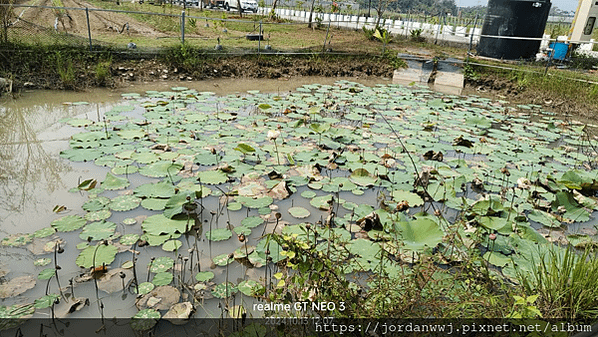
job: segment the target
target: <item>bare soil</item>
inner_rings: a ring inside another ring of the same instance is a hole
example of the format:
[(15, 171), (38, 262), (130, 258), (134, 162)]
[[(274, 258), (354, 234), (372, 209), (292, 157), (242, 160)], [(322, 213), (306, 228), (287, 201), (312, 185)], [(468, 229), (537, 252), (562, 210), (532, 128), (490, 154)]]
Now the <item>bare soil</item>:
[[(57, 30), (60, 32), (65, 32), (77, 35), (87, 35), (87, 25), (86, 12), (83, 10), (67, 9), (63, 10), (56, 10), (45, 8), (26, 8), (21, 18), (26, 21), (34, 23), (42, 27), (54, 27), (58, 19)], [(149, 37), (160, 37), (164, 35), (146, 24), (139, 22), (130, 16), (122, 13), (102, 12), (90, 10), (89, 15), (90, 28), (93, 36), (98, 33), (121, 32), (128, 26), (130, 35), (137, 35)], [(94, 8), (95, 6), (85, 1), (77, 0), (62, 0), (62, 7), (79, 8)], [(55, 6), (52, 0), (41, 0), (36, 2), (36, 5), (43, 6)], [(18, 16), (21, 11), (17, 11)]]

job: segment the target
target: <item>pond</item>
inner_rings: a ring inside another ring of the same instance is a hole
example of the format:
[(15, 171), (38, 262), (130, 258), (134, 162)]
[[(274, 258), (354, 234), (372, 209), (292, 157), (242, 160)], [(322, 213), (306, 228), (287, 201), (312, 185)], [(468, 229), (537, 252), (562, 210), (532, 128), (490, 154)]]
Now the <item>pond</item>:
[(535, 104), (511, 106), (508, 102), (473, 96), (466, 97), (434, 92), (427, 87), (394, 85), (385, 80), (303, 78), (299, 81), (221, 80), (187, 85), (167, 83), (137, 86), (121, 91), (97, 90), (84, 93), (41, 92), (27, 93), (20, 100), (4, 102), (0, 111), (0, 163), (2, 254), (0, 297), (5, 299), (0, 311), (6, 317), (139, 318), (182, 317), (263, 317), (264, 311), (254, 309), (274, 289), (284, 287), (285, 262), (293, 261), (294, 254), (269, 233), (305, 244), (314, 244), (344, 266), (342, 270), (359, 284), (362, 273), (373, 273), (381, 269), (396, 276), (399, 264), (380, 264), (381, 248), (392, 253), (395, 262), (413, 263), (424, 252), (432, 248), (458, 259), (445, 238), (453, 228), (465, 236), (475, 232), (494, 236), (494, 244), (482, 243), (483, 257), (505, 277), (515, 279), (517, 271), (529, 272), (533, 254), (528, 248), (539, 243), (554, 242), (579, 246), (594, 245), (597, 175), (593, 140), (580, 125), (565, 123)]

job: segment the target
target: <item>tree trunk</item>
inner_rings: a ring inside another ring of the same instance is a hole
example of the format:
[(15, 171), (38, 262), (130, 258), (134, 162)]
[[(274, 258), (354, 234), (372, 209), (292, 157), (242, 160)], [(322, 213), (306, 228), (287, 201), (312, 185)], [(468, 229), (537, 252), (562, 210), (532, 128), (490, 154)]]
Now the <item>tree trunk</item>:
[(312, 20), (315, 3), (315, 0), (312, 0), (310, 8), (310, 12), (308, 20), (308, 28), (312, 28)]
[(241, 1), (239, 0), (237, 0), (237, 6), (239, 13), (239, 15), (242, 19), (242, 13), (243, 11), (241, 7)]
[(275, 18), (276, 14), (275, 15), (275, 11), (277, 4), (278, 0), (274, 0), (270, 14), (270, 18), (272, 19)]

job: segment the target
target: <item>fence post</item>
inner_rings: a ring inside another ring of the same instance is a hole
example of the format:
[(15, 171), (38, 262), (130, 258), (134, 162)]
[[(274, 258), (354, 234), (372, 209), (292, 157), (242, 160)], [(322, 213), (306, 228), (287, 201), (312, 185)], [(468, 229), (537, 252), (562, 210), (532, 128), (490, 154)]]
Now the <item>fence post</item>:
[(475, 32), (476, 26), (477, 26), (478, 14), (476, 14), (474, 21), (474, 25), (471, 31), (470, 32), (470, 36), (469, 47), (467, 55), (467, 60), (469, 60), (469, 57), (471, 53), (473, 42), (473, 36)]
[(262, 20), (260, 20), (259, 24), (258, 41), (258, 55), (260, 54), (261, 46), (261, 39), (263, 38), (262, 31)]
[(91, 31), (90, 26), (89, 11), (87, 7), (85, 9), (86, 13), (86, 17), (88, 33), (89, 43), (90, 52), (93, 50), (92, 43)]
[(184, 43), (185, 33), (185, 12), (183, 9), (181, 16), (181, 39), (183, 45)]

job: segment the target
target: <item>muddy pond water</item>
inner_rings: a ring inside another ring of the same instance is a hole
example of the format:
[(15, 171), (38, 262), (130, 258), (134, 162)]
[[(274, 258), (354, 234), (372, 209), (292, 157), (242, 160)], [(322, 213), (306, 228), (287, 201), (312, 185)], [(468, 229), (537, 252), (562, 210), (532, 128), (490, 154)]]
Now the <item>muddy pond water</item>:
[[(595, 200), (565, 191), (564, 184), (576, 191), (593, 190), (596, 164), (591, 145), (577, 126), (565, 124), (534, 105), (509, 106), (507, 102), (437, 93), (428, 88), (392, 85), (388, 79), (305, 78), (286, 81), (233, 79), (183, 83), (147, 83), (116, 90), (96, 89), (84, 92), (35, 91), (0, 101), (0, 213), (2, 306), (36, 303), (33, 317), (49, 317), (53, 313), (42, 302), (51, 294), (63, 294), (55, 312), (74, 317), (131, 317), (139, 313), (135, 292), (143, 293), (169, 285), (182, 291), (176, 302), (194, 302), (195, 317), (219, 317), (241, 305), (251, 318), (264, 314), (250, 309), (279, 267), (266, 262), (265, 253), (275, 262), (286, 259), (281, 247), (262, 238), (264, 233), (278, 232), (302, 237), (300, 223), (323, 224), (321, 235), (344, 237), (351, 255), (362, 258), (360, 269), (351, 265), (346, 274), (373, 271), (376, 267), (367, 250), (377, 251), (376, 236), (366, 233), (355, 223), (383, 207), (397, 210), (405, 201), (409, 210), (398, 222), (404, 226), (425, 224), (440, 236), (413, 237), (412, 251), (439, 244), (446, 226), (421, 214), (416, 221), (410, 215), (437, 207), (451, 223), (465, 208), (484, 230), (497, 232), (504, 245), (517, 227), (526, 226), (557, 242), (595, 242)], [(96, 261), (106, 259), (107, 270), (120, 270), (114, 281), (101, 285), (99, 292), (93, 281), (82, 282), (91, 267), (105, 267)], [(414, 190), (414, 170), (406, 150), (413, 154), (431, 198), (438, 201), (427, 205)], [(170, 307), (159, 307), (166, 297), (160, 293), (140, 307), (158, 308), (163, 314)], [(67, 315), (75, 297), (86, 297), (90, 305)], [(22, 289), (9, 282), (20, 277), (32, 286)], [(504, 247), (498, 254), (514, 259), (519, 253)], [(381, 214), (383, 224), (392, 226), (391, 215)], [(533, 180), (542, 179), (542, 186), (530, 188)], [(476, 200), (491, 195), (484, 206)], [(338, 227), (331, 230), (331, 215)], [(547, 174), (557, 178), (546, 183)], [(459, 203), (466, 199), (470, 209)], [(130, 264), (136, 252), (135, 268)], [(475, 189), (484, 183), (485, 191)]]

